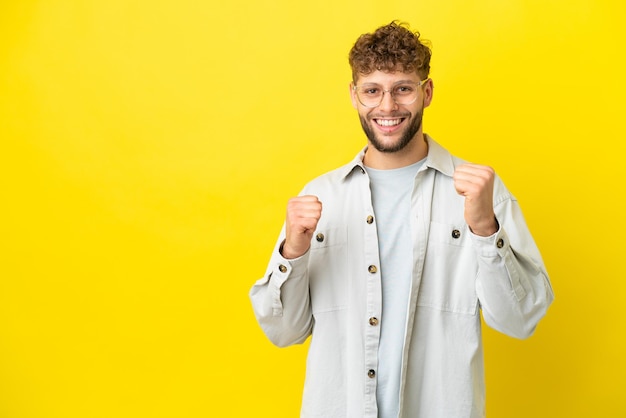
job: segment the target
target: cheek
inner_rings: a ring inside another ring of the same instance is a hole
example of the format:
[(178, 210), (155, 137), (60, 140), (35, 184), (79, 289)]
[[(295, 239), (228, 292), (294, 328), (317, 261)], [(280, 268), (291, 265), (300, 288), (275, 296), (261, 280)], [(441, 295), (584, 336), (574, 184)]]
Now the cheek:
[(412, 115), (415, 116), (422, 112), (424, 108), (425, 106), (426, 108), (426, 101), (427, 100), (423, 99), (421, 104), (418, 105), (416, 102), (416, 106), (412, 109), (411, 110)]
[(358, 109), (358, 112), (359, 116), (362, 120), (370, 122), (369, 113), (370, 115), (371, 111), (363, 111), (363, 109)]

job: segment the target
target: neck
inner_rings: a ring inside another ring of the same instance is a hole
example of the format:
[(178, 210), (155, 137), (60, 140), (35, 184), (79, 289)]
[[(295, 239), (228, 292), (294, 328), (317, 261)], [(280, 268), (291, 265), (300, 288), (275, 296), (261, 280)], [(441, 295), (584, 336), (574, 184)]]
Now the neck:
[(425, 158), (428, 152), (428, 145), (424, 134), (420, 131), (415, 136), (403, 149), (395, 152), (382, 152), (373, 147), (370, 143), (363, 159), (363, 164), (370, 168), (383, 170), (401, 168), (415, 163)]

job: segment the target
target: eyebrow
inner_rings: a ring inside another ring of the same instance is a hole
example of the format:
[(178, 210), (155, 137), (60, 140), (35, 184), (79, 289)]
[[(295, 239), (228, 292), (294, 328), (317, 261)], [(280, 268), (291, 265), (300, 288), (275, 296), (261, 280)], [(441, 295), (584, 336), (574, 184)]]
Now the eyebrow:
[[(399, 84), (408, 83), (413, 84), (417, 84), (419, 83), (412, 80), (400, 80), (395, 82), (392, 85), (394, 86)], [(381, 84), (373, 82), (366, 82), (368, 83), (364, 83), (360, 84), (360, 86), (369, 85), (381, 86)]]

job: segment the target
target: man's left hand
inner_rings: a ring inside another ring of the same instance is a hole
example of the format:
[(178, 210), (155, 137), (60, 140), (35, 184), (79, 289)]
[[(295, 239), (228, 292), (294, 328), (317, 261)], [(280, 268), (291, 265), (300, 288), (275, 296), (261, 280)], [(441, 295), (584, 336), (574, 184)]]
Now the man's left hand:
[(497, 232), (498, 226), (493, 208), (493, 194), (495, 174), (494, 170), (490, 167), (476, 164), (462, 164), (456, 168), (453, 177), (455, 189), (461, 195), (465, 197), (465, 209), (464, 214), (465, 220), (473, 233), (480, 236), (489, 236)]

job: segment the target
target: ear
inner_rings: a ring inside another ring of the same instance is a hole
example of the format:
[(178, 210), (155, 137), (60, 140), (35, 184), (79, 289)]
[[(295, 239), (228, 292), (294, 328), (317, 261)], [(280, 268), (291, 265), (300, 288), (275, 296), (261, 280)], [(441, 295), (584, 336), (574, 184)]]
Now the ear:
[(424, 92), (424, 107), (425, 107), (429, 106), (432, 100), (434, 87), (433, 81), (430, 77), (422, 87), (422, 88)]
[(354, 87), (354, 83), (352, 81), (349, 85), (351, 99), (353, 107), (358, 110), (358, 106), (356, 94)]

